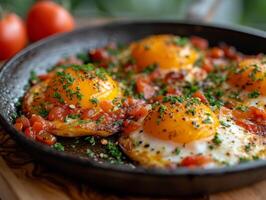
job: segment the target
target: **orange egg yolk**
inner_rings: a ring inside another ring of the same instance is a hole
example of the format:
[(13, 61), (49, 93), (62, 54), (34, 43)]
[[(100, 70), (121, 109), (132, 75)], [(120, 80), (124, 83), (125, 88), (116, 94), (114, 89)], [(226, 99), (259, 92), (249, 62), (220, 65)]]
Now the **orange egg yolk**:
[(266, 95), (266, 62), (262, 60), (258, 59), (246, 59), (241, 61), (233, 71), (233, 72), (229, 74), (229, 78), (228, 79), (229, 83), (235, 86), (236, 87), (249, 91), (258, 91), (261, 95)]
[(169, 35), (158, 35), (154, 36), (151, 36), (144, 39), (131, 45), (131, 53), (136, 62), (138, 71), (142, 71), (146, 67), (153, 64), (157, 64), (161, 70), (185, 69), (190, 69), (196, 61), (198, 57), (198, 54), (195, 49), (192, 48), (188, 40), (177, 36)]
[(98, 101), (105, 100), (112, 100), (120, 95), (120, 90), (116, 81), (115, 81), (103, 70), (105, 69), (97, 68), (91, 65), (84, 65), (80, 66), (75, 66), (69, 67), (61, 71), (57, 72), (49, 82), (47, 89), (45, 94), (48, 101), (54, 103), (71, 104), (79, 106), (83, 108), (91, 108), (96, 106)]
[(185, 102), (173, 104), (166, 103), (159, 105), (149, 113), (144, 122), (144, 132), (157, 138), (161, 140), (171, 141), (177, 143), (182, 144), (214, 136), (216, 132), (219, 125), (219, 121), (216, 116), (211, 110), (211, 109), (204, 104), (198, 101), (199, 100), (194, 98)]

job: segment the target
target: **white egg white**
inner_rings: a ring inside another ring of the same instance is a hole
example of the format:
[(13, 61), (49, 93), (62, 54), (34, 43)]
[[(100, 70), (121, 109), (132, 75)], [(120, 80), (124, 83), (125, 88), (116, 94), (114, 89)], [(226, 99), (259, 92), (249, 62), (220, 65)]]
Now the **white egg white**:
[(201, 155), (209, 156), (213, 161), (202, 167), (209, 168), (229, 165), (233, 165), (243, 161), (265, 158), (266, 152), (265, 139), (262, 137), (248, 132), (241, 127), (237, 126), (230, 116), (220, 116), (221, 125), (219, 127), (215, 136), (201, 140), (195, 141), (185, 144), (179, 144), (168, 141), (164, 141), (156, 138), (144, 132), (143, 127), (127, 136), (122, 136), (120, 140), (120, 144), (125, 152), (130, 158), (144, 166), (163, 167), (177, 167), (184, 158), (188, 156)]

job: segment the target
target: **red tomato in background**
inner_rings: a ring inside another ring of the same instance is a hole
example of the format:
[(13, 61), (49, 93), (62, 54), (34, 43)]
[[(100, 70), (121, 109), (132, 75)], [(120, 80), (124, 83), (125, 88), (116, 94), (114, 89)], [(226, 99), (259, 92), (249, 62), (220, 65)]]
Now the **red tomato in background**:
[(11, 57), (23, 48), (27, 43), (27, 33), (26, 28), (21, 18), (15, 14), (13, 13), (4, 14), (4, 15), (2, 19), (0, 17), (0, 60), (3, 60), (8, 59)]
[(61, 6), (51, 1), (42, 1), (35, 3), (31, 8), (28, 13), (27, 20), (27, 28), (29, 37), (31, 41), (36, 41), (45, 37), (58, 33), (70, 31), (74, 29), (74, 20), (73, 18), (68, 11)]

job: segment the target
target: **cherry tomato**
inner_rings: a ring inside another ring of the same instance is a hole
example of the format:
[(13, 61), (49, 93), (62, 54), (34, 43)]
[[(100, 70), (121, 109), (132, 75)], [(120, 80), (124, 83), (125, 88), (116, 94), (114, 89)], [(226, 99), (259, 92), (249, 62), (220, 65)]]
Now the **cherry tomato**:
[(45, 37), (58, 33), (70, 31), (74, 29), (74, 20), (72, 16), (71, 16), (69, 12), (59, 5), (51, 1), (40, 1), (33, 5), (30, 10), (27, 17), (27, 28), (30, 40), (32, 41), (36, 41)]
[(125, 134), (129, 134), (138, 129), (142, 126), (136, 122), (127, 120), (125, 122), (124, 120), (123, 127), (124, 125), (123, 132)]
[(203, 93), (204, 92), (197, 90), (199, 91), (196, 91), (193, 95), (193, 97), (196, 97), (200, 99), (202, 103), (208, 104), (208, 100), (207, 99)]
[(3, 60), (8, 59), (11, 57), (23, 48), (27, 43), (27, 32), (24, 23), (20, 17), (13, 13), (9, 13), (4, 15), (3, 18), (0, 18), (0, 60)]

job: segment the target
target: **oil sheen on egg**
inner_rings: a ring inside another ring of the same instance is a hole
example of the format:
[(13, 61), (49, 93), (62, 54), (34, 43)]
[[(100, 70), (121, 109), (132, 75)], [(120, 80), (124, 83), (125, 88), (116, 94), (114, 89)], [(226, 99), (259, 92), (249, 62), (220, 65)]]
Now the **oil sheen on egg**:
[(256, 91), (265, 96), (266, 94), (266, 64), (265, 60), (256, 58), (248, 58), (250, 59), (245, 59), (239, 62), (237, 66), (233, 69), (233, 71), (229, 76), (228, 80), (230, 84), (242, 90), (249, 91), (249, 92)]
[[(235, 124), (230, 115), (219, 115), (219, 120), (216, 118), (214, 113), (206, 107), (200, 104), (195, 106), (195, 115), (180, 113), (183, 117), (187, 118), (187, 122), (195, 121), (201, 128), (197, 129), (193, 123), (181, 123), (178, 118), (179, 118), (178, 113), (174, 113), (172, 118), (166, 118), (160, 122), (162, 127), (168, 127), (168, 137), (170, 133), (179, 132), (179, 138), (170, 138), (166, 139), (162, 136), (163, 132), (160, 132), (160, 125), (154, 124), (148, 124), (153, 127), (150, 129), (146, 127), (150, 117), (157, 110), (153, 110), (144, 120), (140, 129), (120, 138), (120, 144), (125, 153), (133, 160), (145, 166), (156, 167), (175, 167), (179, 166), (183, 159), (189, 156), (203, 155), (211, 158), (211, 161), (203, 165), (202, 167), (209, 168), (236, 164), (243, 160), (252, 159), (256, 157), (265, 157), (265, 147), (263, 143), (263, 138), (250, 133)], [(208, 113), (207, 117), (201, 114), (205, 112)], [(152, 128), (156, 134), (152, 133), (151, 130)], [(197, 119), (197, 115), (202, 117)], [(174, 122), (173, 126), (169, 125)], [(180, 107), (178, 104), (175, 106)], [(204, 129), (203, 133), (200, 132)]]
[(184, 69), (185, 70), (191, 69), (193, 65), (199, 57), (199, 53), (193, 48), (187, 39), (172, 35), (154, 35), (156, 36), (151, 36), (143, 39), (131, 45), (131, 53), (136, 62), (138, 71), (142, 71), (146, 67), (150, 65), (157, 64), (162, 72), (167, 71)]
[(99, 68), (95, 68), (91, 65), (83, 65), (81, 66), (74, 66), (68, 67), (60, 71), (56, 72), (55, 76), (49, 81), (46, 92), (45, 93), (47, 101), (54, 103), (60, 103), (71, 104), (79, 106), (82, 108), (91, 108), (96, 106), (91, 100), (91, 99), (95, 98), (99, 101), (104, 100), (112, 100), (120, 95), (120, 90), (117, 82), (112, 79), (103, 69)]

